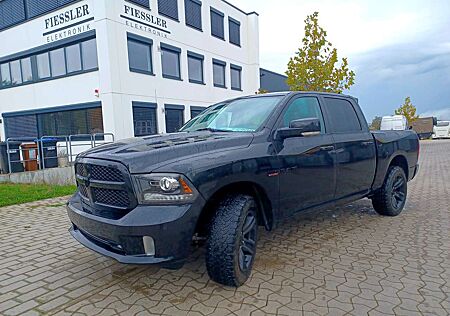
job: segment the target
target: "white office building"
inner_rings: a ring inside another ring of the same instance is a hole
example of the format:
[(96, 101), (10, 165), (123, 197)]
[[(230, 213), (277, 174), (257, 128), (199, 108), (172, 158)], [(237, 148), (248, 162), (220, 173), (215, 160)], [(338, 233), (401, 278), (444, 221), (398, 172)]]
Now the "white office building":
[(247, 13), (223, 0), (1, 0), (0, 5), (0, 139), (100, 133), (113, 133), (117, 139), (175, 131), (205, 107), (221, 100), (255, 93), (260, 86), (258, 16), (255, 12)]

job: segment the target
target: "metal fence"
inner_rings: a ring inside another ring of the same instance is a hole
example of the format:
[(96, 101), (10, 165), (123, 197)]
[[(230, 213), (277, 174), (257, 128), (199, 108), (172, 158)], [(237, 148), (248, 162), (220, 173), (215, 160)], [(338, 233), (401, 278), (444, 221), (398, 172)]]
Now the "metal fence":
[(20, 138), (8, 138), (6, 141), (6, 149), (8, 172), (15, 172), (41, 170), (46, 168), (65, 167), (73, 164), (77, 155), (89, 149), (102, 145), (114, 142), (114, 134), (110, 133), (96, 133), (94, 134), (80, 134), (64, 136), (55, 136), (47, 135), (37, 139), (28, 137)]

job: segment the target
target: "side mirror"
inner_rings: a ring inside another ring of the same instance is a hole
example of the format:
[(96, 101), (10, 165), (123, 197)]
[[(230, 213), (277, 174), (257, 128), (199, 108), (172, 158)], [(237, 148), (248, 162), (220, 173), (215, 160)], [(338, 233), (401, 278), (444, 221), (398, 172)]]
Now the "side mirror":
[(320, 134), (321, 130), (320, 121), (318, 118), (307, 118), (303, 119), (295, 120), (291, 121), (288, 128), (281, 128), (276, 131), (275, 138), (279, 140), (283, 140), (287, 138), (298, 137), (311, 136)]

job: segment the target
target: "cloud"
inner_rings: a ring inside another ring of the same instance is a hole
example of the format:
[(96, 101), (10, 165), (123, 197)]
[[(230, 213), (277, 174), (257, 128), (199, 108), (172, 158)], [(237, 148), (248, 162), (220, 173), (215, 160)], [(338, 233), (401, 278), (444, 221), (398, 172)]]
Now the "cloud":
[(442, 109), (429, 111), (424, 113), (420, 114), (420, 117), (429, 117), (434, 116), (432, 117), (437, 117), (438, 120), (443, 120), (450, 121), (450, 107)]

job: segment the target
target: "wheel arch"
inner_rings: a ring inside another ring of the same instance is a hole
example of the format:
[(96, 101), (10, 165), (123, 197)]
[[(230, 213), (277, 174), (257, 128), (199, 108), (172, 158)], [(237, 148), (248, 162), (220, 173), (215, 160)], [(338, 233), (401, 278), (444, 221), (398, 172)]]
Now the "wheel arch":
[(390, 167), (395, 166), (401, 167), (405, 173), (407, 179), (409, 179), (409, 173), (408, 162), (405, 156), (400, 154), (398, 155), (396, 155), (393, 159), (392, 158), (388, 168), (388, 171)]
[(248, 181), (240, 181), (238, 182), (233, 182), (225, 185), (216, 190), (210, 197), (203, 208), (197, 221), (195, 232), (201, 236), (205, 235), (210, 221), (214, 215), (218, 205), (221, 199), (230, 194), (247, 194), (252, 196), (255, 200), (258, 206), (259, 225), (265, 226), (266, 230), (272, 230), (274, 221), (272, 204), (267, 193), (263, 187), (256, 182)]

